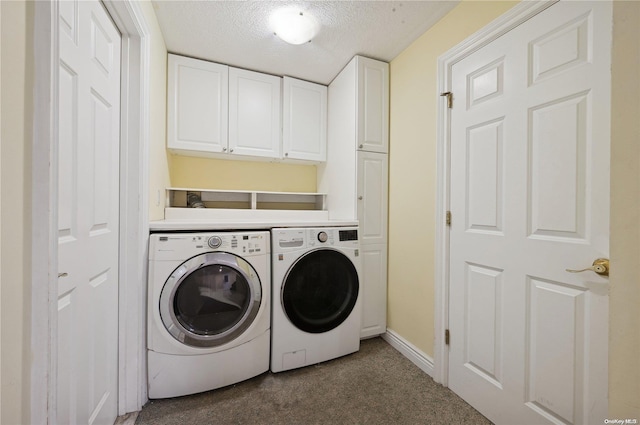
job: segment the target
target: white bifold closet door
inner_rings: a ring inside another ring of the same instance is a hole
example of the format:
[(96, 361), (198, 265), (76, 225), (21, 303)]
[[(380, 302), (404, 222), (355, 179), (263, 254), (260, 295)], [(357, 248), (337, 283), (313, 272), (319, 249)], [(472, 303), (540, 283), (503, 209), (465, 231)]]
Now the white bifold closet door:
[(118, 284), (120, 92), (120, 61), (121, 37), (100, 1), (59, 1), (59, 27), (60, 49), (59, 76), (59, 121), (58, 266), (60, 274), (58, 281), (57, 388), (57, 422), (61, 424), (113, 424), (117, 416), (118, 388)]

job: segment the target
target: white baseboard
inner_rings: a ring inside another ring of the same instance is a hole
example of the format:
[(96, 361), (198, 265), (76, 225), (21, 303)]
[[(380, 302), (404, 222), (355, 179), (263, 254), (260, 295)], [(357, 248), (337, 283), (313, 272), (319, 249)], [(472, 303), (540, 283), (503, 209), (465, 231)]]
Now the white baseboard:
[(433, 377), (434, 367), (434, 363), (432, 358), (420, 350), (412, 344), (400, 336), (392, 330), (387, 329), (386, 333), (381, 335), (384, 340), (422, 370), (430, 376)]
[(127, 414), (117, 417), (115, 422), (114, 425), (134, 425), (137, 418), (140, 412), (141, 411), (137, 411), (135, 412), (127, 413)]

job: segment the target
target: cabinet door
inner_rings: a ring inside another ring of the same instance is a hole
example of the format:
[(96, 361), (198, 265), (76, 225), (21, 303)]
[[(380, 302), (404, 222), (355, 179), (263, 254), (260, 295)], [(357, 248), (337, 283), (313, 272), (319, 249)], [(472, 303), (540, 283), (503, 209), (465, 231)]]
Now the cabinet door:
[(297, 159), (321, 162), (326, 161), (327, 128), (327, 87), (322, 85), (312, 83), (288, 77), (283, 77), (283, 157), (290, 159)]
[(281, 86), (281, 78), (265, 74), (230, 67), (229, 74), (229, 152), (234, 154), (276, 158), (280, 158), (281, 112), (280, 102)]
[(387, 213), (388, 191), (388, 167), (386, 154), (367, 152), (358, 152), (357, 187), (357, 206), (360, 231), (360, 240), (362, 244), (376, 244), (387, 243)]
[(364, 151), (388, 153), (389, 123), (389, 65), (386, 63), (358, 56), (358, 125), (357, 148)]
[(227, 148), (228, 110), (228, 66), (180, 56), (168, 54), (168, 94), (167, 111), (168, 129), (167, 140), (168, 148), (175, 151), (221, 152)]
[(377, 244), (373, 245), (362, 245), (361, 249), (362, 265), (362, 281), (361, 285), (362, 315), (361, 338), (369, 337), (379, 335), (386, 332), (387, 287), (387, 248), (386, 244)]

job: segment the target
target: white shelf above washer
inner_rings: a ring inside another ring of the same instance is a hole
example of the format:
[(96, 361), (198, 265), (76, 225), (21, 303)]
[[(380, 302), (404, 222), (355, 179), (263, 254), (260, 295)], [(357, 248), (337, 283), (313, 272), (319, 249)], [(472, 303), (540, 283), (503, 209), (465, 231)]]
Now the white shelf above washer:
[[(258, 220), (273, 219), (302, 220), (307, 221), (328, 219), (328, 211), (326, 203), (327, 194), (317, 193), (251, 191), (220, 190), (195, 188), (166, 188), (165, 219), (185, 219)], [(203, 202), (206, 208), (192, 208), (187, 205), (187, 195), (194, 192)]]

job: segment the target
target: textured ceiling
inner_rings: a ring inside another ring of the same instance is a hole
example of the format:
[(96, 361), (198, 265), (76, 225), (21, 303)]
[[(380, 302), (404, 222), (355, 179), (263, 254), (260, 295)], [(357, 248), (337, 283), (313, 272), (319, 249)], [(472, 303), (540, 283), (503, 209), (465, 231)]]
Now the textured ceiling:
[[(311, 81), (328, 84), (356, 53), (389, 62), (455, 6), (457, 1), (178, 1), (154, 0), (153, 4), (169, 52), (208, 60), (277, 75), (287, 75)], [(300, 45), (289, 45), (275, 36), (268, 22), (271, 11), (288, 6), (294, 6), (316, 18), (321, 26), (319, 34), (311, 42)]]

